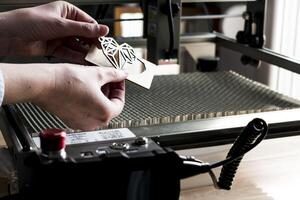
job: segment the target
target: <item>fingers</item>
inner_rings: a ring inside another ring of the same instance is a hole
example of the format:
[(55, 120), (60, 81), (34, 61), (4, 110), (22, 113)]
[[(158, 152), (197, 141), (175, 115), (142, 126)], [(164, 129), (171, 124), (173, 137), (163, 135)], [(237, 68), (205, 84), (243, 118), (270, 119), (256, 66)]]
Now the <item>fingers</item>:
[(110, 83), (106, 83), (108, 84), (103, 85), (101, 88), (102, 93), (107, 97), (109, 97), (110, 89)]
[(89, 64), (86, 60), (85, 62), (85, 57), (89, 49), (88, 46), (90, 45), (83, 45), (79, 40), (79, 42), (73, 37), (71, 38), (66, 38), (66, 41), (62, 40), (53, 40), (48, 42), (48, 45), (46, 51), (43, 55), (49, 56), (53, 56), (67, 60), (73, 63), (82, 64), (86, 65)]
[(128, 73), (122, 70), (114, 69), (116, 68), (104, 67), (98, 67), (97, 69), (100, 82), (101, 82), (101, 85), (105, 85), (106, 83), (115, 82), (120, 82), (126, 79), (128, 75)]
[(118, 100), (122, 101), (124, 104), (125, 100), (125, 81), (123, 81), (119, 82), (111, 83), (110, 88), (110, 92), (108, 96), (108, 97), (111, 101), (115, 99)]
[(109, 121), (113, 118), (118, 116), (122, 111), (124, 107), (125, 101), (125, 81), (120, 81), (122, 82), (116, 82), (110, 83), (105, 85), (106, 89), (106, 102), (107, 100), (106, 105), (110, 114), (107, 116), (111, 116), (110, 117), (107, 121)]
[(89, 44), (85, 43), (84, 41), (80, 41), (73, 37), (74, 38), (69, 38), (65, 43), (66, 46), (75, 51), (82, 52), (80, 53), (87, 54), (88, 52), (90, 47)]
[(53, 56), (67, 60), (73, 63), (81, 64), (85, 65), (89, 64), (88, 63), (85, 59), (86, 54), (81, 52), (76, 51), (64, 46), (60, 46), (62, 47), (59, 47), (54, 51)]
[(95, 19), (94, 19), (86, 13), (77, 7), (69, 3), (65, 2), (60, 2), (63, 4), (62, 15), (65, 19), (64, 20), (65, 26), (63, 31), (64, 31), (66, 35), (64, 36), (80, 36), (88, 38), (95, 38), (107, 35), (109, 30), (107, 26), (103, 25), (99, 25)]
[(78, 36), (75, 38), (79, 38), (78, 39), (86, 44), (90, 44), (89, 45), (98, 43), (99, 42), (98, 38), (87, 38)]
[(107, 35), (109, 30), (109, 28), (105, 25), (97, 24), (93, 23), (81, 22), (68, 19), (64, 19), (64, 23), (63, 30), (61, 30), (61, 34), (62, 33), (64, 37), (71, 36), (80, 36), (88, 38), (95, 38)]
[(124, 107), (124, 101), (120, 101), (122, 100), (115, 98), (110, 100), (111, 102), (111, 111), (113, 119), (115, 117), (116, 117), (121, 114), (122, 111)]
[[(109, 123), (113, 118), (119, 116), (122, 111), (124, 107), (125, 101), (125, 83), (126, 82), (123, 81), (119, 82), (114, 82), (106, 84), (103, 89), (103, 93), (93, 93), (96, 94), (97, 98), (95, 98), (96, 101), (94, 105), (96, 105), (94, 110), (96, 114), (98, 121), (98, 125), (108, 125)], [(93, 105), (92, 103), (89, 105)]]
[[(110, 118), (107, 120), (109, 121), (113, 118), (118, 116), (122, 111), (124, 107), (125, 101), (125, 89), (117, 88), (113, 88), (115, 89), (111, 89), (109, 94), (108, 101), (106, 104), (107, 108), (108, 107), (110, 115), (109, 114)], [(124, 83), (123, 81), (122, 83)]]
[(119, 99), (121, 101), (125, 102), (125, 81), (120, 81), (122, 82), (116, 82), (108, 83), (101, 87), (101, 90), (102, 92), (109, 100), (114, 99)]
[(79, 8), (69, 3), (65, 2), (64, 6), (65, 5), (66, 6), (65, 10), (67, 11), (67, 15), (66, 18), (72, 20), (83, 22), (93, 23), (97, 24), (96, 20), (94, 19), (82, 10)]

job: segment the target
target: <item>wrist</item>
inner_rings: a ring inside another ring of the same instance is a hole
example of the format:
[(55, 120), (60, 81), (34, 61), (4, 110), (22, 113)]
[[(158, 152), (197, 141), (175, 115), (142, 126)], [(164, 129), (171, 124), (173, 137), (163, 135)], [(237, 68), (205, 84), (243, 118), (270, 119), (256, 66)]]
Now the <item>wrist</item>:
[(3, 103), (5, 104), (23, 102), (31, 102), (35, 103), (39, 100), (41, 96), (45, 95), (45, 93), (49, 91), (50, 85), (52, 81), (52, 71), (51, 66), (45, 66), (48, 64), (26, 64), (22, 65), (12, 64), (1, 64), (0, 68), (2, 72), (4, 80), (5, 86), (5, 91)]
[(43, 80), (36, 80), (34, 84), (38, 84), (41, 82), (42, 82), (42, 86), (37, 89), (34, 93), (29, 100), (31, 102), (37, 105), (44, 106), (45, 102), (47, 102), (54, 98), (55, 98), (56, 90), (56, 74), (59, 73), (61, 66), (57, 66), (57, 64), (41, 64), (45, 66), (38, 66), (40, 69), (40, 67), (45, 68), (43, 71), (44, 76)]
[(55, 76), (56, 68), (60, 68), (53, 64), (45, 64), (39, 63), (41, 64), (32, 64), (32, 70), (34, 78), (32, 77), (28, 77), (27, 82), (29, 83), (27, 87), (32, 90), (30, 97), (29, 95), (26, 101), (28, 101), (36, 104), (40, 104), (42, 102), (47, 101), (51, 96), (55, 88)]

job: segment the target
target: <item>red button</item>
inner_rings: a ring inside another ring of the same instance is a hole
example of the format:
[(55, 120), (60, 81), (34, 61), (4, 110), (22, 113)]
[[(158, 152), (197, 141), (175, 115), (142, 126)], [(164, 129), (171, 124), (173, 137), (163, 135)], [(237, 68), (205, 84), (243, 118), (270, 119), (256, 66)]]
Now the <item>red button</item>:
[(56, 152), (61, 150), (65, 148), (66, 133), (64, 130), (58, 129), (47, 129), (43, 131), (42, 131), (39, 136), (40, 136), (41, 146), (42, 151), (46, 153), (49, 152)]

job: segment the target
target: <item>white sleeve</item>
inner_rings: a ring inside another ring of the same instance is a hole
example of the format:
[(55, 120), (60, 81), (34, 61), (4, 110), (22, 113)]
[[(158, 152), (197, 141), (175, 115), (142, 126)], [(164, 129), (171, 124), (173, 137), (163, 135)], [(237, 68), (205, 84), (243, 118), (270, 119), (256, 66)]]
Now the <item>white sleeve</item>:
[(0, 70), (0, 107), (2, 105), (4, 97), (4, 87), (5, 89), (4, 84), (4, 80), (2, 72)]

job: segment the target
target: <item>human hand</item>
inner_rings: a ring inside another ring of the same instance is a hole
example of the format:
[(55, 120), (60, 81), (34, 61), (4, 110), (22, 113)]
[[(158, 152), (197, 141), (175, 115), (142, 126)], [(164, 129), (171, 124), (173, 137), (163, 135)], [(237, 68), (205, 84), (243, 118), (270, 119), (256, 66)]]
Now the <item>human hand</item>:
[[(73, 65), (71, 64), (31, 64), (20, 66), (12, 64), (1, 65), (1, 70), (3, 74), (5, 83), (5, 89), (4, 104), (20, 102), (32, 102), (49, 112), (58, 116), (70, 127), (74, 129), (89, 130), (93, 130), (101, 126), (107, 125), (111, 119), (120, 114), (124, 106), (125, 98), (125, 86), (124, 81), (127, 75), (123, 71), (112, 68)], [(27, 73), (29, 71), (32, 73)]]
[(105, 36), (108, 32), (108, 27), (104, 25), (100, 25), (91, 17), (80, 9), (69, 3), (62, 1), (57, 1), (51, 3), (35, 7), (20, 9), (0, 14), (0, 41), (1, 47), (0, 54), (5, 55), (38, 56), (52, 56), (65, 59), (75, 63), (85, 64), (86, 62), (84, 58), (89, 49), (87, 46), (97, 40), (94, 39), (101, 36)]

